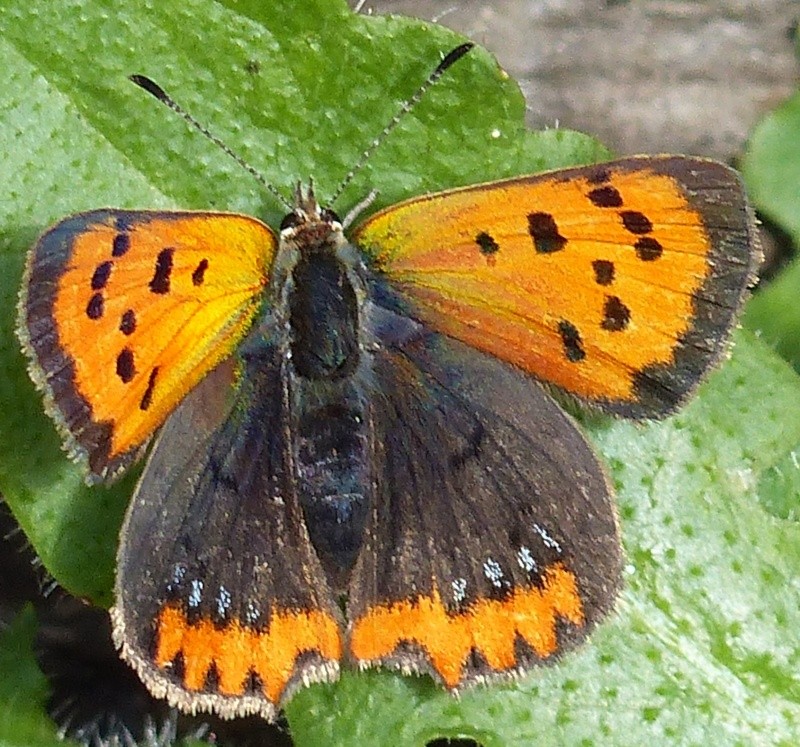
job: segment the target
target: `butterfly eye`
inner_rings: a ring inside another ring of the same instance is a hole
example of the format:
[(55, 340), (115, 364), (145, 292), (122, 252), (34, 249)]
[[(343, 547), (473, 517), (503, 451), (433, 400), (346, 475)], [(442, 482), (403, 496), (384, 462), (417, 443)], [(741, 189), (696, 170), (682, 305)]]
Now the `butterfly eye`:
[(340, 223), (342, 222), (340, 218), (337, 213), (330, 209), (324, 208), (321, 212), (321, 219), (326, 222), (330, 223), (335, 222)]
[(304, 222), (303, 218), (296, 212), (291, 212), (286, 215), (282, 220), (280, 224), (280, 230), (282, 231), (286, 229), (293, 228), (298, 226)]

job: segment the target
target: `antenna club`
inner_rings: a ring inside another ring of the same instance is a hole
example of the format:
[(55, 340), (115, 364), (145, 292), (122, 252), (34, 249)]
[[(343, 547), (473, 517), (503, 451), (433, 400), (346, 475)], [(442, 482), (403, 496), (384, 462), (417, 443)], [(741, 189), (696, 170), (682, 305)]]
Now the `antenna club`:
[(191, 126), (219, 148), (249, 173), (271, 194), (288, 209), (292, 210), (292, 204), (288, 202), (278, 189), (268, 182), (264, 176), (203, 125), (184, 109), (157, 84), (148, 77), (137, 74), (129, 75), (129, 80), (153, 96), (161, 103), (179, 115)]
[(129, 80), (152, 95), (153, 96), (164, 103), (168, 103), (169, 97), (163, 89), (151, 79), (143, 75), (135, 74), (129, 76)]
[(475, 44), (471, 42), (467, 42), (455, 48), (447, 53), (435, 70), (434, 74), (441, 74), (470, 51), (474, 48)]
[(330, 200), (330, 205), (334, 204), (354, 178), (363, 168), (374, 151), (379, 147), (402, 120), (403, 116), (419, 102), (430, 87), (437, 83), (445, 71), (470, 51), (475, 46), (472, 42), (467, 42), (453, 49), (445, 55), (441, 61), (411, 96), (404, 101), (396, 113), (384, 128), (372, 141), (340, 183)]

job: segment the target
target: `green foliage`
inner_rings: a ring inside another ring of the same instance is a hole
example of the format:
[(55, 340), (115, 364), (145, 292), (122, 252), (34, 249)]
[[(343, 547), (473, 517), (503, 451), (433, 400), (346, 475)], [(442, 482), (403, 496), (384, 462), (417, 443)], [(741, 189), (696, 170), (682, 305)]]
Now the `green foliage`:
[(47, 695), (47, 684), (44, 676), (37, 667), (31, 648), (36, 624), (36, 620), (32, 610), (28, 609), (19, 615), (11, 626), (0, 634), (0, 671), (4, 674), (0, 681), (0, 747), (49, 747), (58, 743), (55, 726), (44, 717), (42, 711)]
[[(742, 165), (742, 170), (753, 200), (759, 211), (787, 232), (796, 248), (800, 248), (800, 92), (797, 92), (760, 122), (752, 135)], [(800, 262), (796, 260), (758, 294), (749, 308), (745, 320), (748, 327), (761, 333), (766, 340), (775, 346), (777, 352), (793, 364), (796, 370), (800, 370)]]

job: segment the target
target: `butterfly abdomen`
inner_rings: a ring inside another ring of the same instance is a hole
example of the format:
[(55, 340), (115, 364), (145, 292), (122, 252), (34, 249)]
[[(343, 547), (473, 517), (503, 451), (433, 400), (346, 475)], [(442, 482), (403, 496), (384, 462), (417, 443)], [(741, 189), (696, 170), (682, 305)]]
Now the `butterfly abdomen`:
[(292, 286), (288, 296), (290, 365), (289, 388), (292, 413), (294, 463), (300, 501), (312, 542), (334, 584), (344, 581), (360, 549), (368, 509), (365, 486), (369, 484), (368, 435), (358, 368), (366, 364), (360, 353), (358, 298), (349, 269), (328, 244), (319, 249), (302, 254), (292, 272)]

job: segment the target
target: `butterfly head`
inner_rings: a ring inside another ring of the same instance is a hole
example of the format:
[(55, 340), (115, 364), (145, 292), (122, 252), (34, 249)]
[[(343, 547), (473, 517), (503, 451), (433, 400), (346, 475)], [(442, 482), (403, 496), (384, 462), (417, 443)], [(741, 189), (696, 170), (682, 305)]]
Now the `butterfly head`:
[(330, 247), (335, 247), (339, 244), (338, 237), (343, 240), (341, 219), (335, 212), (327, 208), (321, 208), (316, 199), (312, 182), (305, 191), (299, 182), (295, 191), (294, 207), (282, 220), (280, 226), (280, 236), (282, 241), (294, 245), (303, 253), (311, 253), (325, 250)]

